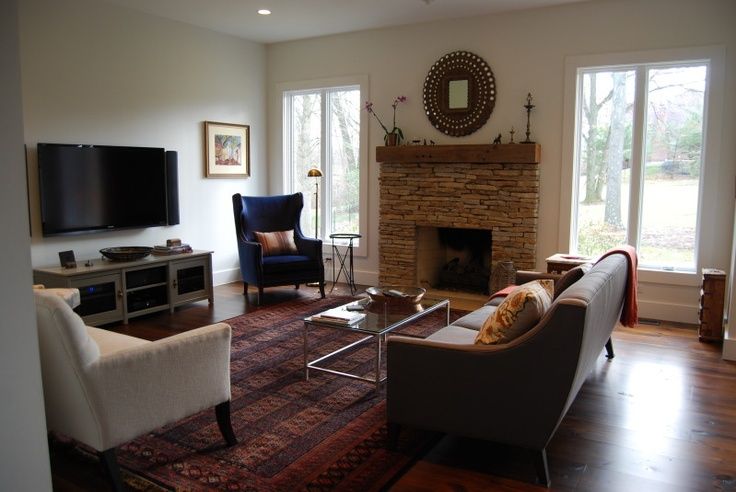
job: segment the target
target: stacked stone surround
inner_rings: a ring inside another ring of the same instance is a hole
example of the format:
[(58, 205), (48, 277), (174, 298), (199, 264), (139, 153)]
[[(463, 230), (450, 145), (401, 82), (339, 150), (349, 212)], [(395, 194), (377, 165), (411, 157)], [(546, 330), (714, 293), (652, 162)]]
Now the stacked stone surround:
[(417, 226), (490, 229), (492, 233), (491, 267), (499, 261), (512, 260), (516, 269), (531, 269), (535, 268), (539, 198), (539, 171), (537, 162), (522, 163), (488, 162), (464, 162), (462, 152), (451, 162), (423, 162), (421, 157), (416, 163), (401, 157), (401, 162), (393, 162), (382, 152), (384, 161), (380, 164), (380, 205), (379, 209), (380, 257), (379, 280), (382, 285), (416, 285)]

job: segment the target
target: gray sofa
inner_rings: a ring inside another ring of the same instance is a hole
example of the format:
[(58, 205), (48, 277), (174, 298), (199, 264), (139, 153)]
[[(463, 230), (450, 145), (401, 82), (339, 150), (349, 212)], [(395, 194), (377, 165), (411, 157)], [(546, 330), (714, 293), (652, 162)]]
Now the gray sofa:
[(604, 347), (613, 355), (610, 336), (620, 317), (627, 281), (627, 258), (621, 254), (613, 254), (596, 264), (584, 276), (560, 293), (542, 318), (530, 331), (504, 345), (475, 345), (474, 340), (478, 330), (495, 306), (487, 305), (463, 317), (425, 339), (394, 336), (388, 342), (387, 416), (390, 445), (395, 445), (401, 426), (409, 426), (512, 445), (533, 451), (539, 483), (549, 486), (546, 448)]

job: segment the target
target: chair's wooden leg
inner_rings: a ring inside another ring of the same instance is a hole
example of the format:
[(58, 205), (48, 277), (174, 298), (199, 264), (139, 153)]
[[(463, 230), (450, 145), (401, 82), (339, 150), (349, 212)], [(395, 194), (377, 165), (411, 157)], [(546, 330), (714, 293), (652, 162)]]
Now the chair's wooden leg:
[(219, 429), (228, 446), (232, 446), (237, 443), (237, 439), (232, 428), (230, 409), (230, 400), (216, 405), (215, 410), (216, 417)]
[(262, 286), (258, 286), (258, 291), (257, 304), (260, 305), (263, 297), (264, 292), (264, 288)]
[(612, 339), (610, 338), (609, 338), (605, 346), (607, 354), (606, 357), (609, 359), (613, 359), (615, 356), (612, 343)]
[(299, 290), (300, 286), (300, 284), (295, 284), (295, 289), (298, 290)]
[(248, 294), (248, 284), (247, 282), (243, 282), (243, 295), (247, 296)]
[(114, 492), (121, 492), (125, 490), (122, 481), (118, 464), (116, 459), (115, 448), (111, 448), (107, 450), (99, 453), (100, 461), (103, 467), (106, 476)]
[(387, 422), (387, 449), (392, 450), (396, 450), (398, 446), (398, 441), (401, 429), (401, 425), (393, 422)]
[(321, 298), (325, 298), (325, 282), (323, 281), (322, 280), (319, 284)]
[(546, 453), (546, 449), (543, 449), (539, 451), (532, 451), (533, 455), (534, 463), (536, 469), (538, 480), (540, 484), (546, 487), (550, 486), (549, 474), (547, 458)]

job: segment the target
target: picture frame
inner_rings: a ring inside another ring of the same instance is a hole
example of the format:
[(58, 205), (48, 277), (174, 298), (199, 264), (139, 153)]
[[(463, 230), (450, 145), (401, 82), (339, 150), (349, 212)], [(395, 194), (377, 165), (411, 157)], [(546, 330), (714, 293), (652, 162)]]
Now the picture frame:
[(205, 176), (217, 178), (250, 177), (249, 125), (245, 125), (208, 121), (204, 121), (205, 145)]

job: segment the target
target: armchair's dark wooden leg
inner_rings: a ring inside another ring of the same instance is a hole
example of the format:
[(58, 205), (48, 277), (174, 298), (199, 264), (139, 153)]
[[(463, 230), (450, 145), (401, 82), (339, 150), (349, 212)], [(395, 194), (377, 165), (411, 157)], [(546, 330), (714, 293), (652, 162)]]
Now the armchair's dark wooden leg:
[(237, 439), (232, 428), (230, 410), (230, 400), (216, 405), (215, 410), (216, 417), (219, 429), (228, 446), (232, 446), (237, 443)]
[(264, 292), (264, 288), (263, 287), (259, 285), (258, 290), (257, 304), (260, 305), (263, 297)]
[(609, 359), (613, 359), (615, 356), (612, 343), (612, 339), (610, 338), (609, 338), (605, 346), (607, 354), (606, 357)]
[(111, 448), (107, 450), (99, 453), (100, 461), (103, 467), (106, 476), (114, 492), (121, 492), (125, 490), (122, 481), (118, 464), (116, 459), (115, 448)]
[(243, 282), (243, 295), (247, 296), (248, 294), (248, 284), (247, 282)]
[(300, 284), (295, 284), (295, 289), (298, 290), (299, 290), (300, 286)]
[(546, 453), (546, 449), (543, 449), (539, 451), (532, 451), (533, 455), (534, 463), (536, 469), (538, 480), (540, 484), (546, 487), (550, 486), (549, 474), (547, 458)]
[(387, 448), (390, 450), (396, 450), (398, 445), (398, 441), (401, 430), (401, 425), (396, 423), (388, 422), (387, 425)]
[(325, 288), (325, 283), (326, 282), (322, 281), (319, 283), (320, 295), (321, 293), (321, 298), (325, 298), (325, 291), (324, 286)]

